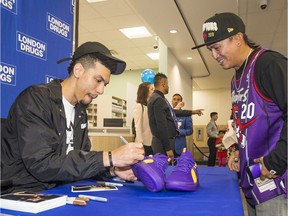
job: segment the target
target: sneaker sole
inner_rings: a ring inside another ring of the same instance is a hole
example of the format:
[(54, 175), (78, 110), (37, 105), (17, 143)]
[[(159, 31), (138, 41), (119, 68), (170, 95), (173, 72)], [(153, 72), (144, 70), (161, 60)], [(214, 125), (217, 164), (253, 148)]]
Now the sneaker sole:
[(164, 189), (164, 181), (160, 176), (159, 178), (159, 174), (152, 169), (151, 168), (150, 166), (147, 166), (147, 164), (142, 165), (137, 164), (137, 167), (133, 168), (133, 171), (135, 175), (144, 185), (148, 190), (152, 192), (156, 192), (160, 191)]
[(166, 182), (166, 189), (170, 190), (183, 191), (196, 191), (198, 189), (199, 185), (194, 183), (190, 184), (192, 183), (178, 182)]

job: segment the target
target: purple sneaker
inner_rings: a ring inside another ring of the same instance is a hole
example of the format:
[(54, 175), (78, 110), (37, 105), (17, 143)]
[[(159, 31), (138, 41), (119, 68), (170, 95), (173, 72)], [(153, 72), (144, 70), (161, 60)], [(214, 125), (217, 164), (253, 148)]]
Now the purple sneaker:
[(134, 174), (144, 185), (149, 191), (153, 192), (157, 192), (163, 190), (165, 185), (164, 176), (165, 171), (169, 165), (168, 158), (166, 155), (161, 154), (157, 153), (158, 154), (147, 156), (143, 159), (145, 160), (140, 161), (132, 166), (132, 171), (133, 169)]
[(170, 175), (166, 177), (165, 183), (166, 189), (170, 190), (185, 191), (195, 191), (198, 189), (199, 185), (199, 180), (197, 166), (190, 151), (185, 148), (184, 147), (182, 154), (175, 160), (177, 160), (177, 164), (175, 168), (171, 173)]

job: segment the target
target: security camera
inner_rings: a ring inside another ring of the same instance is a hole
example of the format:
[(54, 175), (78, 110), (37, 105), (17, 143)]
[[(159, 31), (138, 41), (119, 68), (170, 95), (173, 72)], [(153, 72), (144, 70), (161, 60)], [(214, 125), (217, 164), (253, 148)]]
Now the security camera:
[(156, 44), (154, 44), (153, 47), (154, 49), (158, 49), (158, 45)]
[(260, 8), (263, 10), (265, 10), (267, 8), (268, 0), (260, 0), (259, 3)]

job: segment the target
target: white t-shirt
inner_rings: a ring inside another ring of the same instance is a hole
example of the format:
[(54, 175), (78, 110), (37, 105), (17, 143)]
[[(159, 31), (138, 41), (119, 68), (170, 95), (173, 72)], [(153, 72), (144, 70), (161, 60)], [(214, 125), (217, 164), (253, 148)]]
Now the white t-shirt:
[(74, 143), (73, 137), (74, 135), (74, 124), (75, 110), (75, 106), (74, 106), (68, 102), (64, 96), (62, 96), (62, 98), (64, 106), (65, 113), (66, 119), (66, 144), (68, 145), (67, 147), (66, 154), (68, 154), (68, 152), (74, 149), (73, 143)]

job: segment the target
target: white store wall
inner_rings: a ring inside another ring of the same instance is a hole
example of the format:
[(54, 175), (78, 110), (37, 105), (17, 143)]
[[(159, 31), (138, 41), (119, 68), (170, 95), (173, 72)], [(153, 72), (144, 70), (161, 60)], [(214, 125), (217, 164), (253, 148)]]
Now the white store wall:
[[(174, 93), (179, 93), (183, 96), (185, 104), (184, 109), (197, 109), (201, 108), (205, 109), (203, 116), (199, 117), (195, 115), (193, 117), (193, 125), (206, 125), (210, 120), (210, 112), (218, 112), (218, 125), (226, 125), (231, 113), (231, 102), (230, 89), (202, 90), (193, 91), (192, 86), (192, 80), (190, 74), (184, 70), (175, 57), (165, 45), (165, 44), (159, 41), (159, 50), (160, 56), (159, 65), (159, 71), (167, 75), (169, 80), (169, 92), (165, 97), (170, 101)], [(104, 89), (104, 94), (118, 97), (127, 100), (127, 124), (131, 122), (133, 109), (136, 103), (136, 97), (138, 86), (141, 82), (141, 74), (143, 70), (134, 70), (130, 71), (126, 71), (120, 75), (111, 75), (110, 84)], [(156, 74), (158, 69), (152, 68)]]
[[(185, 103), (184, 109), (192, 109), (192, 80), (189, 74), (184, 70), (175, 57), (163, 43), (159, 40), (159, 49), (160, 57), (159, 62), (159, 72), (163, 73), (167, 75), (169, 80), (169, 94), (165, 95), (169, 102), (172, 98), (173, 93), (178, 93), (182, 95), (184, 99)], [(126, 71), (120, 75), (111, 75), (110, 82), (106, 87), (104, 91), (104, 95), (108, 95), (113, 96), (127, 100), (127, 125), (132, 122), (132, 117), (133, 109), (136, 103), (136, 99), (137, 91), (138, 87), (141, 82), (141, 74), (143, 70), (134, 70), (130, 71)], [(156, 74), (158, 71), (158, 69), (151, 68)], [(97, 98), (100, 99), (101, 95)]]
[(193, 124), (196, 125), (207, 125), (210, 120), (210, 113), (214, 111), (218, 113), (218, 117), (217, 124), (220, 125), (226, 125), (228, 120), (230, 119), (231, 109), (231, 98), (230, 89), (221, 89), (217, 90), (211, 90), (193, 91), (193, 109), (201, 108), (205, 109), (204, 111), (204, 115), (200, 117), (193, 116)]

